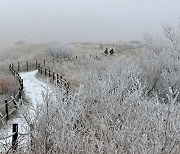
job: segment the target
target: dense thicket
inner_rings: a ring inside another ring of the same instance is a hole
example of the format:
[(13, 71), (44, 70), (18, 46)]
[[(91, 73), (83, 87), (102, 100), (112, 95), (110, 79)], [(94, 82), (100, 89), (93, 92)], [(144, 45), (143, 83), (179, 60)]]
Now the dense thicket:
[(180, 150), (180, 109), (179, 98), (180, 58), (180, 53), (179, 30), (176, 31), (171, 27), (167, 25), (164, 28), (164, 37), (159, 39), (155, 39), (146, 34), (145, 39), (145, 48), (135, 57), (129, 57), (123, 56), (109, 60), (103, 59), (99, 61), (93, 60), (88, 62), (90, 70), (81, 72), (83, 83), (76, 91), (64, 97), (62, 89), (56, 89), (56, 93), (57, 101), (53, 101), (50, 96), (48, 90), (46, 95), (45, 104), (38, 108), (36, 117), (33, 122), (34, 130), (32, 134), (33, 148), (34, 152), (39, 153), (178, 153)]

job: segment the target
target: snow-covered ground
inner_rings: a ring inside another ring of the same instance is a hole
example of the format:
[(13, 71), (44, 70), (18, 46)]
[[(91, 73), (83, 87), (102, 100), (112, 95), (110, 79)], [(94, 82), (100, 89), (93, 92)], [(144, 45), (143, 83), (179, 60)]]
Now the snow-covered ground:
[[(12, 133), (12, 124), (17, 123), (18, 125), (19, 133), (25, 134), (27, 133), (29, 128), (27, 123), (23, 117), (23, 115), (29, 114), (33, 117), (34, 108), (36, 108), (37, 104), (39, 104), (43, 103), (43, 92), (45, 95), (48, 86), (47, 84), (37, 79), (35, 76), (37, 72), (37, 70), (33, 71), (20, 73), (21, 78), (22, 76), (24, 87), (24, 91), (27, 99), (29, 100), (30, 104), (26, 105), (25, 104), (21, 105), (17, 115), (9, 121), (7, 125), (0, 129), (0, 139), (6, 136), (10, 136)], [(11, 137), (5, 140), (0, 140), (0, 152), (7, 150), (8, 149), (4, 149), (4, 147), (9, 148), (10, 145), (11, 147), (11, 142), (12, 138)], [(23, 135), (26, 136), (28, 135)], [(5, 146), (3, 145), (6, 144)]]

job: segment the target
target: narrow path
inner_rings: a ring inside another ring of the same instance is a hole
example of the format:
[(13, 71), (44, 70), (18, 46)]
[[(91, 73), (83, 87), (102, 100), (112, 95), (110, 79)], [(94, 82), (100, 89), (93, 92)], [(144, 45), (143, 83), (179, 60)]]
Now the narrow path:
[[(29, 114), (29, 116), (33, 117), (34, 108), (36, 108), (37, 104), (42, 104), (43, 102), (43, 92), (45, 95), (47, 88), (47, 84), (37, 79), (36, 76), (37, 70), (33, 71), (20, 73), (21, 78), (23, 79), (24, 89), (24, 90), (27, 100), (31, 103), (27, 105), (23, 104), (20, 108), (17, 115), (8, 122), (8, 124), (1, 129), (0, 130), (0, 138), (3, 137), (8, 136), (12, 134), (12, 124), (17, 123), (19, 127), (19, 133), (26, 134), (28, 131), (28, 125), (23, 116), (24, 115)], [(11, 137), (5, 140), (0, 140), (0, 152), (4, 151), (5, 150), (3, 144), (6, 144), (6, 148), (7, 146), (11, 146), (11, 142), (12, 138)], [(24, 143), (24, 140), (23, 141)]]

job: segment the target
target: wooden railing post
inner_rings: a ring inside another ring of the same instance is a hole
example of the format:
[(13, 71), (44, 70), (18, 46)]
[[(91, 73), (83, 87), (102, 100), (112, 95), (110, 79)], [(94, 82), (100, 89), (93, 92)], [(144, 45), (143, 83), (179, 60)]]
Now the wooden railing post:
[(57, 86), (59, 83), (59, 74), (57, 74)]
[(28, 65), (28, 60), (27, 63), (27, 72), (29, 70)]
[(22, 95), (22, 91), (20, 87), (19, 89), (19, 99), (21, 99)]
[(38, 69), (38, 64), (36, 59), (36, 69)]
[(43, 61), (43, 65), (45, 66), (45, 58)]
[(38, 70), (39, 74), (41, 69), (40, 68), (40, 63), (38, 66)]
[(30, 127), (30, 135), (31, 133), (30, 138), (31, 151), (34, 151), (34, 147), (32, 146), (34, 146), (33, 141), (33, 136), (31, 132), (33, 132), (34, 128), (33, 124), (31, 123), (29, 127)]
[(21, 90), (23, 90), (23, 80), (22, 78), (20, 84)]
[(20, 68), (19, 67), (19, 61), (18, 64), (18, 73)]
[(40, 67), (38, 65), (38, 73), (40, 73)]
[(21, 81), (21, 76), (19, 76), (19, 84)]
[(13, 70), (13, 62), (11, 65), (11, 69)]
[(51, 77), (51, 74), (49, 69), (49, 77)]
[(16, 71), (13, 71), (13, 75), (15, 76), (16, 75)]
[(45, 70), (45, 77), (46, 75), (46, 68)]
[(53, 71), (53, 82), (55, 79), (55, 73)]
[(18, 124), (13, 124), (13, 126), (12, 130), (13, 128), (12, 133), (13, 133), (12, 140), (12, 149), (15, 151), (17, 149), (18, 143)]
[(9, 66), (9, 71), (11, 71), (11, 63)]
[(6, 115), (6, 119), (9, 120), (8, 105), (7, 99), (5, 99), (5, 105)]
[(16, 78), (19, 82), (19, 75), (20, 77), (19, 73), (17, 73)]

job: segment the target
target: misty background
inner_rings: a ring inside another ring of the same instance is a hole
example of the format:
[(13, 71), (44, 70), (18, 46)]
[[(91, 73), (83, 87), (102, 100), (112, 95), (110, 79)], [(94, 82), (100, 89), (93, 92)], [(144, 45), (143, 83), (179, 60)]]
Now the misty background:
[(127, 41), (134, 40), (141, 40), (142, 36), (144, 32), (150, 32), (151, 34), (158, 35), (162, 33), (162, 23), (169, 23), (172, 25), (176, 25), (179, 21), (180, 12), (179, 8), (180, 4), (180, 0), (0, 0), (0, 44), (10, 44), (22, 40), (29, 42), (46, 42), (54, 40), (74, 42), (78, 41), (101, 42)]

